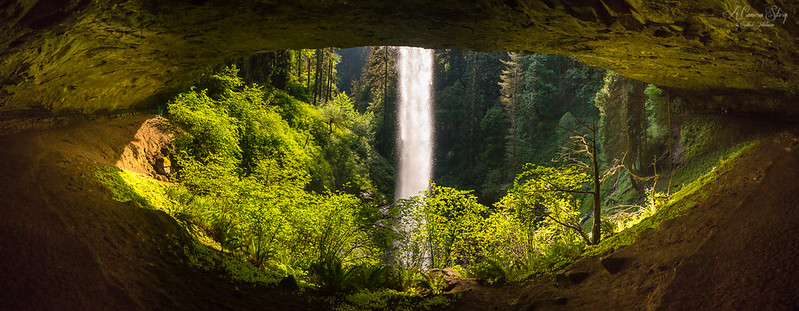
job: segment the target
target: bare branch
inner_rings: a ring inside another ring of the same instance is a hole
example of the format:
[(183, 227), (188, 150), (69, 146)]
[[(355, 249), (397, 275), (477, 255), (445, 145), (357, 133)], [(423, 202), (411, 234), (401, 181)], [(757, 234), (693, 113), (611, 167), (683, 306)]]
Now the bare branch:
[(579, 226), (571, 225), (562, 222), (549, 215), (545, 216), (550, 219), (556, 223), (573, 230), (579, 234), (580, 234), (583, 239), (588, 243), (590, 244), (590, 240), (588, 236)]
[[(594, 192), (592, 191), (588, 191), (573, 189), (566, 189), (562, 188), (554, 183), (551, 179), (545, 178), (540, 178), (549, 185), (553, 189), (548, 189), (548, 191), (553, 192), (551, 191), (560, 192), (570, 193), (589, 194), (594, 194)], [(565, 174), (562, 176), (577, 175), (575, 174)]]
[(594, 192), (592, 191), (574, 190), (572, 190), (556, 188), (551, 190), (554, 191), (570, 193), (589, 194), (594, 194)]
[(634, 178), (638, 180), (645, 181), (651, 180), (660, 177), (657, 174), (652, 176), (646, 177), (641, 177), (631, 172), (627, 167), (622, 165), (627, 172)]
[(579, 124), (590, 132), (593, 133), (595, 132), (595, 126), (593, 127), (588, 126), (580, 119), (576, 117), (575, 118), (575, 119)]
[[(586, 164), (582, 162), (578, 162), (578, 163), (573, 162), (573, 163), (564, 164), (564, 165), (558, 167), (559, 169), (562, 168), (566, 168), (573, 167), (579, 169), (583, 171), (583, 173), (591, 173), (591, 168)], [(569, 173), (567, 174), (562, 174), (565, 176), (577, 175), (579, 173)]]
[[(583, 137), (587, 140), (592, 141), (595, 139), (593, 138), (586, 138), (587, 135), (583, 134), (580, 133), (574, 130), (567, 128), (556, 123), (553, 123), (555, 126), (568, 132), (573, 134), (575, 136)], [(576, 119), (585, 127), (584, 123), (577, 118), (574, 119)], [(593, 130), (587, 127), (586, 128), (593, 133)], [(569, 137), (572, 138), (574, 137)]]
[(605, 173), (600, 179), (600, 183), (604, 183), (607, 178), (616, 174), (620, 169), (624, 168), (625, 167), (621, 164), (615, 163), (613, 167), (609, 168)]
[(635, 208), (639, 209), (644, 207), (640, 205), (617, 205), (606, 209), (606, 212), (611, 213), (611, 212), (620, 213), (627, 212)]
[(583, 136), (583, 135), (573, 130), (560, 125), (561, 124), (553, 123), (553, 125), (570, 133), (571, 133), (576, 136)]

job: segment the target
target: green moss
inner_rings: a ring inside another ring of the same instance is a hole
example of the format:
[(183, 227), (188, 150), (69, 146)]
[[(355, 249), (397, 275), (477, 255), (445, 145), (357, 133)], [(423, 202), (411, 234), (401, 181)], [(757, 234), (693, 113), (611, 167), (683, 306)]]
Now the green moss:
[(687, 146), (687, 149), (685, 153), (685, 158), (690, 160), (708, 151), (707, 149), (712, 146), (711, 141), (715, 139), (714, 133), (718, 126), (717, 124), (708, 120), (703, 120), (697, 119), (692, 122), (688, 122), (680, 128), (681, 137), (680, 138), (680, 146)]
[(720, 149), (705, 156), (699, 157), (691, 158), (678, 167), (675, 171), (671, 181), (671, 192), (677, 193), (680, 190), (690, 185), (694, 182), (725, 161), (725, 159), (730, 159), (736, 156), (743, 150), (752, 146), (755, 141), (745, 141), (729, 147)]
[(115, 167), (108, 166), (99, 168), (95, 171), (95, 176), (111, 191), (111, 195), (114, 200), (121, 202), (131, 202), (138, 207), (163, 211), (173, 216), (182, 210), (183, 206), (179, 200), (183, 195), (188, 195), (185, 190), (168, 183), (161, 182), (140, 174), (120, 169)]

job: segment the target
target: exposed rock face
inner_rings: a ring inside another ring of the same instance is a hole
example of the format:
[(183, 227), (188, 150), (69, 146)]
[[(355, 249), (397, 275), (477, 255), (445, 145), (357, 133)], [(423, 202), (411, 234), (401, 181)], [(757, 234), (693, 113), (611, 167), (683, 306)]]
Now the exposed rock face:
[[(223, 60), (275, 49), (370, 45), (411, 45), (438, 48), (462, 48), (482, 51), (505, 50), (565, 54), (596, 66), (610, 68), (632, 78), (672, 88), (683, 94), (709, 96), (728, 95), (739, 100), (729, 104), (726, 97), (714, 97), (720, 105), (731, 105), (740, 110), (798, 112), (788, 101), (799, 92), (799, 57), (796, 36), (799, 31), (798, 4), (792, 1), (727, 1), (715, 0), (669, 1), (611, 0), (593, 1), (571, 0), (436, 1), (402, 0), (389, 1), (355, 0), (228, 1), (198, 0), (174, 1), (0, 0), (0, 105), (4, 111), (33, 107), (90, 111), (134, 107), (153, 103), (188, 83), (204, 68)], [(754, 94), (741, 100), (739, 94)]]

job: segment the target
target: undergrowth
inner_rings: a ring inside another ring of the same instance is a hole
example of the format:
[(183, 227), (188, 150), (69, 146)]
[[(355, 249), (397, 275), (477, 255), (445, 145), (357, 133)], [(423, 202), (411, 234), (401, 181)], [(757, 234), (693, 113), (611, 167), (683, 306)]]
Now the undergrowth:
[[(316, 288), (329, 293), (342, 293), (332, 298), (340, 310), (420, 309), (445, 306), (454, 298), (438, 295), (447, 282), (415, 269), (405, 269), (377, 264), (345, 264), (334, 256), (314, 264), (306, 271), (277, 263), (259, 268), (224, 250), (220, 245), (196, 228), (196, 215), (187, 204), (190, 199), (187, 191), (178, 185), (157, 181), (146, 176), (112, 167), (97, 168), (95, 175), (110, 189), (113, 200), (128, 202), (138, 207), (162, 211), (173, 217), (196, 238), (180, 246), (178, 252), (188, 265), (204, 271), (212, 271), (230, 280), (258, 284), (275, 284), (286, 275), (295, 275), (303, 287)], [(680, 216), (705, 195), (702, 188), (716, 181), (720, 176), (734, 167), (737, 158), (757, 144), (757, 140), (735, 146), (708, 156), (716, 161), (711, 170), (685, 186), (665, 200), (664, 196), (649, 190), (649, 198), (646, 204), (636, 211), (627, 213), (617, 213), (607, 218), (605, 222), (612, 224), (616, 233), (605, 238), (598, 246), (587, 246), (568, 243), (546, 249), (541, 253), (521, 261), (507, 262), (499, 258), (482, 260), (467, 268), (461, 268), (466, 275), (480, 279), (490, 284), (524, 280), (532, 276), (551, 273), (581, 257), (597, 255), (613, 249), (633, 244), (644, 230), (657, 228), (663, 221)], [(685, 176), (696, 172), (690, 171)]]
[(270, 261), (259, 268), (234, 253), (224, 251), (224, 247), (197, 228), (199, 214), (191, 209), (191, 198), (182, 186), (155, 180), (146, 176), (114, 167), (100, 167), (95, 170), (96, 177), (109, 189), (112, 199), (121, 202), (127, 202), (137, 207), (162, 211), (176, 219), (192, 236), (191, 240), (183, 241), (174, 236), (168, 237), (174, 247), (173, 253), (180, 258), (184, 258), (186, 264), (199, 270), (212, 272), (232, 281), (263, 285), (277, 284), (286, 275), (294, 276), (302, 289), (317, 289), (323, 293), (339, 295), (331, 298), (340, 310), (381, 310), (388, 306), (392, 309), (417, 310), (448, 305), (452, 298), (439, 295), (446, 284), (442, 277), (424, 273), (417, 269), (409, 269), (372, 263), (352, 264), (345, 263), (332, 253), (310, 266), (307, 271), (276, 261)]
[(442, 309), (450, 306), (452, 302), (460, 296), (457, 294), (426, 296), (421, 296), (391, 289), (381, 289), (373, 291), (360, 291), (344, 296), (344, 298), (332, 303), (338, 306), (334, 310), (341, 311), (383, 310), (421, 310)]
[(633, 244), (641, 233), (647, 229), (655, 229), (664, 221), (678, 217), (694, 206), (698, 199), (704, 198), (707, 194), (702, 191), (704, 187), (716, 181), (722, 175), (733, 168), (737, 159), (743, 154), (756, 145), (759, 141), (752, 141), (735, 146), (711, 156), (718, 161), (709, 171), (670, 196), (668, 200), (659, 207), (654, 207), (654, 211), (651, 216), (639, 219), (637, 223), (630, 225), (628, 229), (620, 232), (606, 239), (599, 245), (588, 247), (582, 255), (586, 257), (601, 254), (611, 249), (615, 249)]
[(113, 167), (101, 167), (94, 172), (98, 178), (110, 191), (113, 199), (120, 202), (129, 202), (136, 207), (162, 211), (173, 217), (180, 224), (194, 234), (194, 239), (187, 243), (174, 236), (167, 237), (175, 247), (174, 254), (181, 258), (190, 266), (200, 270), (214, 272), (230, 280), (255, 284), (276, 284), (283, 277), (283, 273), (277, 273), (258, 268), (247, 262), (213, 248), (200, 241), (213, 241), (192, 228), (192, 224), (188, 221), (193, 217), (185, 215), (190, 214), (182, 201), (187, 192), (179, 186), (154, 180), (143, 175)]

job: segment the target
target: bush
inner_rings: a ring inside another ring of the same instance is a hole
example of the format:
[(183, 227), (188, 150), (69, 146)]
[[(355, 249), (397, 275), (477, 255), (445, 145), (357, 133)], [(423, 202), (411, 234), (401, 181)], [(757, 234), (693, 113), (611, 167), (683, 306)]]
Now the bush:
[(443, 268), (458, 264), (470, 264), (479, 258), (479, 247), (476, 242), (478, 233), (482, 231), (484, 223), (483, 214), (487, 213), (488, 208), (477, 202), (477, 198), (469, 191), (464, 191), (437, 185), (433, 183), (429, 190), (408, 200), (401, 200), (397, 205), (400, 211), (402, 221), (399, 226), (407, 229), (400, 243), (401, 252), (405, 257), (406, 265), (420, 267)]

